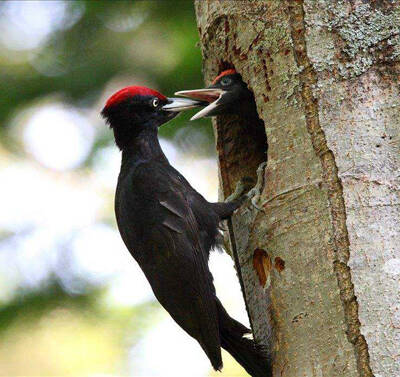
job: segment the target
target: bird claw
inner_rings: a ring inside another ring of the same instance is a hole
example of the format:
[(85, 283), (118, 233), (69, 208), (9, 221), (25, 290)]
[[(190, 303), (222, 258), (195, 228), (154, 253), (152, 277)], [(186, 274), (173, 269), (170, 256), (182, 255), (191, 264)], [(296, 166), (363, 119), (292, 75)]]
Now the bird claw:
[(255, 209), (259, 211), (263, 211), (263, 208), (259, 206), (258, 207), (259, 194), (258, 197), (254, 197), (251, 199), (251, 203)]
[(225, 202), (228, 202), (240, 199), (244, 195), (248, 199), (249, 199), (253, 207), (259, 211), (263, 211), (263, 207), (258, 204), (261, 196), (261, 192), (263, 188), (264, 184), (264, 171), (267, 164), (266, 162), (262, 162), (257, 169), (257, 181), (255, 185), (245, 194), (244, 194), (245, 190), (249, 187), (249, 185), (254, 183), (254, 179), (247, 177), (242, 178), (236, 185), (234, 192), (230, 196), (226, 198)]
[(262, 162), (257, 169), (257, 181), (256, 185), (245, 195), (250, 199), (251, 199), (251, 203), (253, 207), (260, 211), (264, 209), (258, 205), (258, 204), (264, 184), (264, 174), (265, 168), (267, 164), (266, 162)]
[(236, 200), (241, 198), (246, 190), (249, 186), (249, 181), (252, 178), (244, 177), (237, 182), (234, 192), (229, 196), (225, 199), (225, 202), (228, 202)]

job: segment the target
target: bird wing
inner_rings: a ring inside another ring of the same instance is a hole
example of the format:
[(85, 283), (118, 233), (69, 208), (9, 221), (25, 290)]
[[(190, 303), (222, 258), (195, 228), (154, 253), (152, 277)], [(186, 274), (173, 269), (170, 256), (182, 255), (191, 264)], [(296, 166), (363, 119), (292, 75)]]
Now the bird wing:
[(151, 285), (156, 297), (177, 323), (192, 336), (197, 339), (217, 369), (221, 366), (220, 345), (218, 320), (213, 279), (208, 267), (207, 252), (202, 244), (196, 219), (187, 198), (189, 190), (193, 190), (179, 173), (169, 165), (161, 164), (142, 164), (135, 171), (131, 178), (120, 183), (117, 191), (116, 206), (118, 224), (123, 238), (128, 248), (139, 264)]

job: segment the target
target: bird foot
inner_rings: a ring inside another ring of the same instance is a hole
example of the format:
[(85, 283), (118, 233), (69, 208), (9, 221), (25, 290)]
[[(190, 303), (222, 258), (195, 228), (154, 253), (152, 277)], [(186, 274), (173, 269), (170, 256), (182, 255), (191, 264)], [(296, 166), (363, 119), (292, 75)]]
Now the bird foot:
[(251, 203), (257, 210), (261, 211), (264, 209), (258, 205), (263, 187), (264, 187), (264, 176), (265, 168), (267, 164), (267, 162), (262, 162), (257, 169), (257, 181), (256, 185), (245, 195), (250, 199), (251, 199)]
[(225, 199), (225, 202), (228, 202), (240, 199), (244, 194), (249, 187), (254, 183), (253, 179), (249, 177), (244, 177), (238, 182), (237, 183), (234, 192), (229, 196)]

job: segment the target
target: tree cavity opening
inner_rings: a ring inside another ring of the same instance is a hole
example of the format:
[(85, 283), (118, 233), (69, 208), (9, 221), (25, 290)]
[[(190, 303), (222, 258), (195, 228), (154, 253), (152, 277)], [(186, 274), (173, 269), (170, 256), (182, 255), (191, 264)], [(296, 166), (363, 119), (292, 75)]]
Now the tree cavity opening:
[[(225, 198), (234, 190), (236, 183), (243, 177), (247, 176), (257, 178), (256, 171), (259, 165), (267, 160), (267, 154), (268, 146), (264, 122), (260, 118), (257, 112), (255, 101), (253, 96), (252, 100), (241, 109), (239, 114), (233, 114), (217, 116), (215, 129), (216, 135), (218, 156), (222, 181), (222, 187)], [(222, 63), (220, 66), (220, 72), (227, 69), (234, 68), (230, 63)], [(248, 85), (248, 89), (252, 92), (251, 88)]]

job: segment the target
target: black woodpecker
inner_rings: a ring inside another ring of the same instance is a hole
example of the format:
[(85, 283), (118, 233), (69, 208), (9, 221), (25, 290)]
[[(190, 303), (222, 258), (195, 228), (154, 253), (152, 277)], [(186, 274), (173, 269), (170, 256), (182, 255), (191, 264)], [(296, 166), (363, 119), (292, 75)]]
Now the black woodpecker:
[(209, 104), (206, 107), (194, 115), (190, 120), (195, 120), (200, 118), (226, 114), (240, 114), (245, 115), (256, 112), (254, 98), (253, 94), (242, 80), (241, 76), (237, 73), (235, 69), (229, 69), (224, 71), (217, 76), (209, 87), (202, 89), (186, 90), (177, 92), (174, 94), (199, 100)]
[(179, 325), (200, 344), (215, 370), (222, 369), (221, 346), (229, 352), (245, 369), (252, 377), (270, 376), (270, 367), (251, 339), (243, 336), (251, 331), (229, 316), (217, 297), (208, 265), (209, 252), (216, 243), (220, 221), (228, 218), (246, 199), (248, 195), (242, 195), (239, 199), (220, 203), (210, 203), (194, 190), (184, 177), (170, 165), (160, 146), (157, 133), (158, 127), (172, 119), (183, 110), (203, 105), (203, 102), (186, 99), (168, 98), (153, 90), (143, 87), (132, 86), (123, 89), (112, 95), (101, 112), (114, 133), (116, 144), (122, 151), (122, 160), (115, 198), (115, 211), (119, 231), (126, 246), (143, 271), (157, 299)]

